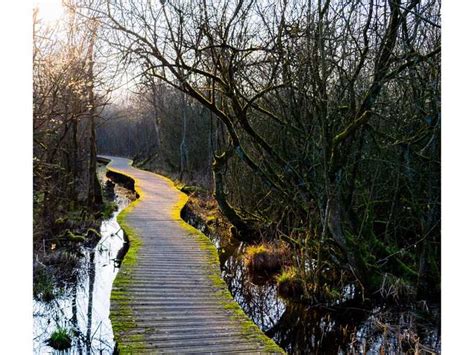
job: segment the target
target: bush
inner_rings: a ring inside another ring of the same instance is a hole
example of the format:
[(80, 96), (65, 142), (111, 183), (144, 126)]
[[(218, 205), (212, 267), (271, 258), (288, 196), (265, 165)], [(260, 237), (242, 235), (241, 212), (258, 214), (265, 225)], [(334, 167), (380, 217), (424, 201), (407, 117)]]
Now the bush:
[(304, 295), (304, 284), (302, 280), (297, 273), (296, 269), (292, 267), (287, 269), (281, 274), (277, 278), (277, 291), (279, 296), (285, 299), (290, 300), (298, 301), (303, 299)]
[(288, 249), (284, 246), (276, 247), (278, 246), (267, 244), (261, 244), (254, 246), (249, 246), (246, 250), (244, 259), (253, 281), (261, 281), (261, 279), (267, 279), (280, 271), (287, 262), (289, 258), (288, 255)]

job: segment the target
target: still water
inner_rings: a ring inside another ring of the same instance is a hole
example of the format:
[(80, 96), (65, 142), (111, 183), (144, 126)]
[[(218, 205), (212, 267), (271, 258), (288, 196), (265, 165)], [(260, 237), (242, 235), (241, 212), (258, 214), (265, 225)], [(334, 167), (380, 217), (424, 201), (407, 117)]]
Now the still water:
[[(277, 295), (276, 286), (271, 280), (263, 283), (255, 284), (245, 267), (242, 257), (245, 251), (245, 246), (232, 238), (223, 239), (219, 235), (207, 234), (219, 250), (222, 276), (233, 296), (248, 316), (268, 335), (290, 354), (416, 354), (436, 354), (440, 352), (440, 328), (435, 316), (438, 311), (434, 306), (423, 304), (407, 309), (396, 310), (380, 307), (365, 309), (349, 304), (314, 307), (287, 303)], [(116, 185), (115, 200), (119, 208), (110, 219), (103, 221), (100, 228), (101, 240), (93, 249), (84, 248), (78, 281), (64, 291), (62, 295), (49, 303), (34, 301), (34, 354), (48, 354), (59, 353), (47, 345), (47, 340), (58, 326), (75, 330), (72, 347), (61, 354), (113, 354), (115, 343), (109, 313), (112, 284), (119, 267), (117, 255), (122, 255), (124, 245), (123, 234), (116, 220), (117, 214), (130, 203), (125, 190)], [(185, 220), (206, 233), (206, 224), (194, 216), (185, 215)]]
[(256, 284), (247, 270), (242, 257), (245, 253), (245, 245), (232, 238), (226, 238), (210, 233), (205, 223), (185, 208), (182, 214), (184, 219), (207, 235), (213, 241), (219, 252), (222, 275), (231, 293), (247, 315), (270, 337), (287, 352), (292, 354), (440, 354), (439, 305), (419, 304), (404, 308), (382, 307), (362, 308), (358, 303), (351, 304), (352, 285), (348, 285), (342, 299), (334, 304), (321, 306), (311, 306), (286, 302), (278, 296), (275, 283), (272, 279)]
[(48, 303), (33, 300), (33, 324), (34, 354), (48, 354), (59, 353), (46, 344), (51, 334), (56, 328), (61, 327), (74, 330), (75, 334), (71, 348), (60, 354), (112, 354), (115, 345), (111, 322), (109, 318), (110, 308), (110, 297), (113, 281), (118, 271), (118, 264), (117, 255), (124, 245), (123, 233), (115, 218), (131, 201), (124, 195), (116, 191), (115, 202), (118, 206), (118, 210), (114, 212), (111, 218), (103, 221), (100, 227), (101, 240), (94, 248), (83, 248), (78, 281), (63, 291), (61, 296)]

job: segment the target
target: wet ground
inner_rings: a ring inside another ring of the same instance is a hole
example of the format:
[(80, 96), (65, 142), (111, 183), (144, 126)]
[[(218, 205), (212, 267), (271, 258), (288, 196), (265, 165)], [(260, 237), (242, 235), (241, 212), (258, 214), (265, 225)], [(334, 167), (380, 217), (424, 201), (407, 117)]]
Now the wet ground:
[(60, 353), (65, 354), (112, 354), (115, 345), (111, 322), (109, 318), (110, 306), (110, 297), (113, 281), (118, 271), (118, 264), (117, 255), (124, 245), (123, 234), (117, 222), (116, 217), (130, 202), (124, 189), (116, 186), (114, 202), (118, 205), (118, 210), (113, 213), (112, 217), (102, 222), (100, 228), (101, 239), (94, 248), (83, 248), (79, 269), (79, 276), (76, 283), (62, 290), (60, 296), (50, 302), (33, 301), (33, 345), (35, 354), (46, 354), (59, 353), (46, 344), (53, 331), (59, 327), (71, 330), (75, 334), (72, 338), (72, 347), (68, 350)]
[[(351, 304), (350, 297), (345, 297), (346, 301), (318, 307), (287, 303), (277, 295), (276, 286), (272, 280), (256, 283), (247, 272), (242, 256), (245, 252), (245, 246), (233, 238), (223, 238), (209, 233), (205, 223), (188, 211), (183, 216), (186, 221), (206, 233), (216, 246), (219, 252), (222, 274), (233, 296), (248, 316), (270, 337), (287, 352), (292, 354), (440, 354), (439, 306), (421, 303), (405, 307), (383, 306), (364, 308), (355, 303)], [(347, 292), (350, 296), (350, 285)]]
[[(208, 235), (219, 250), (222, 274), (233, 296), (248, 316), (268, 335), (290, 354), (298, 354), (435, 354), (440, 352), (440, 342), (439, 309), (435, 306), (422, 303), (405, 308), (381, 307), (366, 309), (350, 304), (316, 307), (288, 304), (277, 295), (276, 286), (271, 280), (258, 285), (252, 280), (245, 267), (241, 256), (245, 250), (242, 244), (231, 238), (224, 239), (217, 235)], [(55, 353), (54, 349), (47, 345), (48, 339), (57, 326), (75, 330), (72, 347), (63, 354), (112, 354), (115, 344), (109, 314), (112, 283), (118, 271), (117, 255), (123, 246), (123, 235), (116, 220), (117, 214), (130, 203), (126, 190), (117, 185), (115, 201), (119, 207), (111, 218), (101, 223), (101, 241), (92, 249), (84, 248), (78, 281), (70, 287), (63, 290), (62, 295), (49, 303), (34, 301), (34, 354)], [(186, 220), (201, 230), (206, 231), (205, 223), (187, 215)]]

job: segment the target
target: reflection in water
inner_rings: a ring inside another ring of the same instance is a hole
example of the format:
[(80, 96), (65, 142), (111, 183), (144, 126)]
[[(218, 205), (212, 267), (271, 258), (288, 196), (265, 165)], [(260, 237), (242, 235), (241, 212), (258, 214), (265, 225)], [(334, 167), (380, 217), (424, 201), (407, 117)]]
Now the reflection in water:
[(118, 271), (117, 264), (117, 255), (124, 245), (123, 234), (116, 220), (117, 214), (129, 204), (131, 200), (120, 194), (114, 198), (119, 208), (110, 219), (103, 221), (100, 228), (101, 239), (94, 249), (83, 248), (82, 252), (84, 256), (81, 260), (80, 268), (81, 272), (77, 281), (68, 289), (63, 290), (62, 295), (48, 304), (34, 300), (33, 304), (34, 310), (33, 326), (34, 354), (47, 354), (58, 353), (45, 343), (53, 331), (58, 327), (63, 327), (74, 331), (72, 348), (62, 354), (112, 354), (115, 346), (111, 322), (109, 318), (110, 308), (110, 297), (113, 281)]
[(440, 352), (440, 342), (439, 325), (434, 322), (425, 322), (419, 308), (388, 311), (381, 307), (363, 309), (354, 299), (354, 285), (348, 285), (341, 300), (329, 306), (312, 307), (300, 304), (286, 304), (277, 294), (275, 282), (270, 281), (257, 285), (246, 270), (242, 257), (246, 248), (238, 241), (210, 234), (205, 223), (186, 209), (182, 215), (188, 222), (208, 235), (219, 251), (222, 275), (231, 293), (247, 315), (269, 336), (290, 354), (380, 354), (419, 353), (434, 354)]
[(264, 331), (270, 329), (276, 325), (278, 321), (284, 313), (286, 308), (284, 303), (277, 295), (276, 286), (271, 284), (261, 286), (252, 284), (249, 279), (249, 274), (245, 272), (245, 268), (243, 263), (238, 257), (230, 256), (222, 266), (222, 274), (233, 296), (241, 306), (245, 313), (250, 316), (259, 327)]
[[(93, 305), (94, 283), (96, 282), (89, 282), (89, 290), (88, 294), (89, 296), (88, 303), (88, 307), (87, 320), (88, 318), (87, 327), (87, 334), (86, 338), (87, 354), (90, 354), (91, 350), (91, 346), (92, 340), (91, 338), (92, 322)], [(95, 250), (92, 250), (89, 254), (90, 259), (89, 264), (89, 273), (88, 278), (95, 281), (95, 265), (94, 260), (95, 254)]]

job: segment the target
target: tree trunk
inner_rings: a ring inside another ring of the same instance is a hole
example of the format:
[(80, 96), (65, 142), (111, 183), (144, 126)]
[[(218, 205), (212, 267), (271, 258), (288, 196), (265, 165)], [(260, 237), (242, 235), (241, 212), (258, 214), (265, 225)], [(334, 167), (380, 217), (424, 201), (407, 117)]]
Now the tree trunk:
[(158, 152), (160, 151), (161, 145), (161, 134), (160, 130), (161, 124), (159, 114), (159, 107), (157, 99), (158, 93), (158, 91), (155, 83), (153, 77), (152, 80), (151, 84), (152, 88), (152, 93), (153, 97), (152, 98), (154, 114), (154, 122), (153, 120), (156, 137), (156, 147)]
[(333, 187), (332, 193), (329, 197), (328, 206), (328, 228), (334, 240), (344, 254), (352, 272), (360, 284), (364, 296), (367, 290), (369, 294), (373, 291), (368, 278), (367, 266), (362, 258), (359, 251), (355, 245), (351, 245), (344, 233), (343, 226), (344, 226), (342, 214), (341, 199), (337, 191), (337, 187)]
[(215, 156), (212, 166), (214, 178), (214, 188), (215, 186), (214, 196), (218, 204), (221, 211), (235, 228), (237, 233), (233, 233), (236, 238), (245, 242), (254, 242), (258, 240), (258, 236), (255, 228), (251, 226), (251, 222), (247, 221), (237, 213), (237, 212), (228, 202), (226, 198), (224, 178), (225, 172), (225, 165), (232, 155), (234, 151), (230, 150), (219, 156)]
[(185, 97), (183, 92), (182, 94), (182, 123), (183, 125), (182, 138), (180, 146), (180, 178), (178, 179), (182, 180), (184, 175), (184, 173), (188, 171), (188, 153), (186, 141), (187, 125), (187, 118), (186, 114)]
[(94, 86), (93, 59), (93, 51), (95, 42), (96, 30), (95, 24), (94, 26), (88, 49), (87, 57), (88, 65), (88, 81), (87, 85), (89, 113), (90, 131), (90, 139), (89, 150), (90, 154), (89, 159), (89, 182), (87, 204), (90, 209), (96, 209), (102, 202), (99, 183), (96, 174), (97, 155), (96, 146), (96, 129), (95, 124), (96, 106), (94, 94), (93, 90)]

